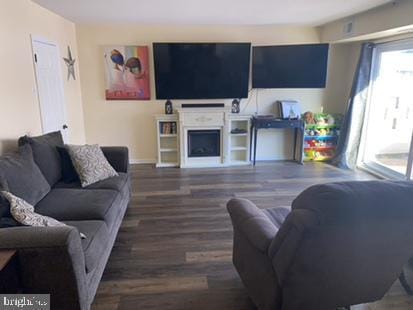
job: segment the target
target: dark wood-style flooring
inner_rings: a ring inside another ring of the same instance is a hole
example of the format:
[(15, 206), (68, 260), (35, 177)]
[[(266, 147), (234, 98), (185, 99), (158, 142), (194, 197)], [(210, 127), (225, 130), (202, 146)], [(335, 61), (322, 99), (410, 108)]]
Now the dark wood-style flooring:
[[(255, 309), (231, 263), (232, 247), (232, 226), (225, 207), (228, 200), (233, 197), (249, 198), (261, 208), (280, 206), (289, 206), (294, 198), (303, 190), (312, 184), (343, 180), (363, 180), (373, 178), (365, 173), (344, 171), (322, 163), (309, 163), (301, 165), (291, 162), (260, 163), (255, 167), (200, 169), (177, 169), (173, 168), (157, 169), (150, 165), (136, 165), (132, 167), (133, 189), (133, 197), (118, 236), (93, 305), (92, 309), (193, 310), (250, 310)], [(351, 307), (358, 310), (413, 309), (413, 300), (404, 293), (397, 281), (384, 300), (371, 304)]]

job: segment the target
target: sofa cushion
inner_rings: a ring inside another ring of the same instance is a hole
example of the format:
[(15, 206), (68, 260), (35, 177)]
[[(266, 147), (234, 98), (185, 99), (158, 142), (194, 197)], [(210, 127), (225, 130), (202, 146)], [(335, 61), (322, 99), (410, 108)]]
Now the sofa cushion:
[(24, 136), (19, 139), (19, 145), (29, 144), (33, 151), (33, 156), (36, 163), (39, 167), (49, 184), (52, 186), (58, 181), (62, 178), (61, 169), (61, 159), (56, 147), (64, 145), (62, 136), (59, 130), (56, 132), (52, 132), (41, 136), (33, 137)]
[[(100, 181), (97, 182), (84, 188), (85, 189), (106, 189), (115, 190), (120, 192), (126, 185), (128, 181), (129, 175), (128, 173), (118, 173), (118, 176), (113, 177)], [(56, 184), (54, 188), (70, 188), (75, 189), (75, 188), (79, 189), (82, 188), (80, 182), (80, 181), (68, 183), (61, 181)]]
[(40, 214), (49, 216), (61, 221), (101, 220), (104, 220), (110, 229), (120, 211), (119, 205), (119, 200), (122, 198), (119, 192), (111, 190), (95, 190), (73, 189), (52, 189), (50, 193), (35, 206), (35, 210)]
[[(10, 210), (10, 204), (6, 197), (2, 195), (0, 195), (0, 228), (7, 228), (11, 227), (20, 226), (22, 225), (16, 221), (12, 216)], [(0, 192), (3, 191), (9, 191), (7, 184), (3, 178), (3, 181), (0, 175)]]
[(102, 180), (104, 180), (110, 177), (113, 177), (118, 175), (114, 169), (109, 163), (103, 153), (99, 145), (95, 144), (96, 145), (68, 145), (67, 148), (71, 158), (73, 164), (79, 177), (82, 187), (85, 187)]
[(0, 157), (0, 175), (2, 175), (2, 179), (7, 181), (8, 190), (15, 195), (23, 199), (33, 205), (37, 204), (50, 190), (50, 186), (34, 161), (31, 148), (27, 145), (20, 147), (17, 153), (6, 155)]
[(10, 204), (10, 212), (13, 218), (19, 223), (26, 226), (43, 227), (51, 227), (64, 226), (67, 225), (53, 218), (36, 213), (33, 206), (23, 199), (20, 198), (7, 191), (1, 191), (0, 194), (8, 200)]
[(62, 175), (62, 177), (61, 182), (68, 183), (77, 182), (75, 181), (79, 182), (79, 177), (74, 167), (69, 154), (66, 148), (58, 146), (57, 149), (59, 153), (61, 161)]
[[(0, 195), (0, 219), (7, 217), (7, 218), (11, 217), (10, 209), (10, 205), (7, 199), (2, 195)], [(7, 182), (3, 176), (1, 174), (0, 176), (0, 191), (10, 191)]]
[(19, 226), (22, 226), (22, 224), (18, 223), (16, 220), (11, 217), (3, 217), (1, 218), (0, 219), (0, 229), (3, 228), (7, 228)]
[(94, 270), (104, 253), (108, 250), (107, 245), (109, 241), (109, 231), (104, 221), (65, 221), (64, 223), (71, 226), (75, 227), (87, 237), (81, 240), (85, 258), (86, 272), (90, 272)]

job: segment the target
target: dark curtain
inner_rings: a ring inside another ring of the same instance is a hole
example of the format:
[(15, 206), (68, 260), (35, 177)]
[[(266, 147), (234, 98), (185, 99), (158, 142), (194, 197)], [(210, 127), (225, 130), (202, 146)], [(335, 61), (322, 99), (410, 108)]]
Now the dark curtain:
[(355, 74), (346, 113), (341, 128), (335, 157), (332, 159), (331, 163), (341, 168), (350, 169), (354, 169), (356, 165), (362, 130), (368, 94), (373, 54), (375, 44), (371, 43), (363, 43), (358, 64)]

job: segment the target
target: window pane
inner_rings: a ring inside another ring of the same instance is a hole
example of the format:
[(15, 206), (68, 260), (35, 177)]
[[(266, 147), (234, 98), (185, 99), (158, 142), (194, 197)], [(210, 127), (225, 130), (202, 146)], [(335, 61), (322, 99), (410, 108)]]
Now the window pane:
[(377, 73), (372, 77), (375, 78), (372, 90), (369, 112), (367, 122), (367, 132), (365, 144), (364, 162), (368, 165), (372, 164), (378, 167), (383, 167), (388, 169), (401, 175), (406, 175), (411, 140), (413, 128), (413, 49), (405, 50), (379, 52), (373, 71)]

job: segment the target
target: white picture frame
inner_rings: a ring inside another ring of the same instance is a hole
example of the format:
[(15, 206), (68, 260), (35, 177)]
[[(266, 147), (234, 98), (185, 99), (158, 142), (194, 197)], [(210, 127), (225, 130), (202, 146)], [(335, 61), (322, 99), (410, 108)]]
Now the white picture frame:
[(281, 100), (283, 101), (279, 101), (279, 107), (282, 120), (283, 119), (300, 119), (301, 117), (301, 110), (300, 103), (296, 101), (292, 100)]

